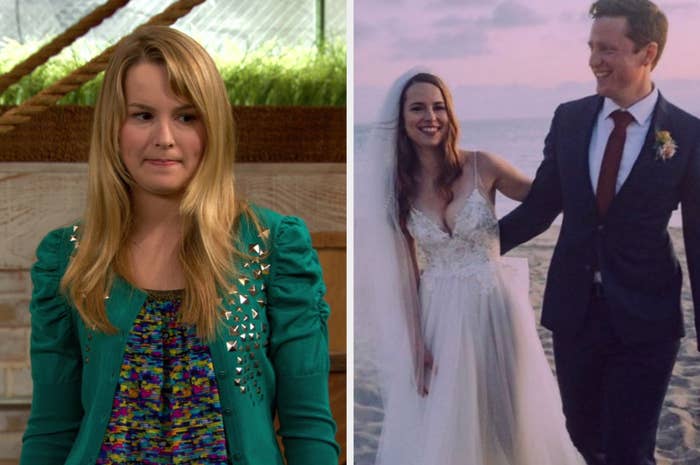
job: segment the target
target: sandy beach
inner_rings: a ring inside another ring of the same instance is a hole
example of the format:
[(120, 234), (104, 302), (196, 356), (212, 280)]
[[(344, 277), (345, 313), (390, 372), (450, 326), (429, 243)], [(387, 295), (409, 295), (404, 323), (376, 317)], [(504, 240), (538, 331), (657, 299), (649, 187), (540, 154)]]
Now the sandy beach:
[[(684, 271), (684, 284), (682, 296), (686, 335), (682, 342), (662, 411), (657, 439), (657, 465), (700, 465), (700, 355), (697, 350), (690, 288), (687, 278), (687, 268), (681, 229), (671, 227), (670, 232)], [(382, 415), (382, 408), (377, 386), (367, 365), (356, 363), (355, 378), (355, 432), (354, 441), (356, 465), (369, 465), (373, 463)], [(527, 257), (530, 269), (530, 296), (538, 324), (547, 270), (559, 230), (556, 225), (544, 234), (511, 252), (509, 256)], [(551, 366), (553, 366), (551, 336), (549, 331), (538, 325), (538, 332)], [(362, 349), (361, 341), (355, 341), (356, 359)]]

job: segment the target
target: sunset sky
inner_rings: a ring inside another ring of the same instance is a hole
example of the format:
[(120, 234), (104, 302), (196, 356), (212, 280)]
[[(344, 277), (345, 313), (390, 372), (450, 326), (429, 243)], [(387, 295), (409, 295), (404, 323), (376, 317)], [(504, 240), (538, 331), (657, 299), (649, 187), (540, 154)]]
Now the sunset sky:
[[(587, 43), (591, 22), (587, 12), (591, 2), (586, 0), (401, 0), (354, 0), (354, 58), (355, 122), (368, 122), (374, 118), (386, 87), (402, 72), (416, 65), (425, 65), (444, 78), (453, 91), (459, 116), (464, 119), (549, 116), (558, 102), (587, 95), (594, 91), (594, 81), (587, 65), (588, 53)], [(668, 15), (670, 26), (666, 50), (653, 76), (663, 94), (676, 104), (696, 114), (700, 113), (700, 20), (700, 0), (661, 0), (657, 3)]]

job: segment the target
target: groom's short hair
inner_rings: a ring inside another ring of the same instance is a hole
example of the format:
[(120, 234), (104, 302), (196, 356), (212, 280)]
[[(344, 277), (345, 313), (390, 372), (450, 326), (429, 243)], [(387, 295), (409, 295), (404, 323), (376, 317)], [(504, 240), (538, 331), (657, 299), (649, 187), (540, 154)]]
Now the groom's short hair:
[(656, 42), (658, 46), (658, 51), (651, 68), (655, 67), (662, 54), (666, 41), (668, 26), (668, 21), (665, 15), (656, 4), (648, 0), (599, 0), (591, 5), (589, 12), (592, 18), (597, 19), (603, 17), (623, 17), (627, 19), (628, 27), (627, 35), (634, 43), (637, 51), (651, 42)]

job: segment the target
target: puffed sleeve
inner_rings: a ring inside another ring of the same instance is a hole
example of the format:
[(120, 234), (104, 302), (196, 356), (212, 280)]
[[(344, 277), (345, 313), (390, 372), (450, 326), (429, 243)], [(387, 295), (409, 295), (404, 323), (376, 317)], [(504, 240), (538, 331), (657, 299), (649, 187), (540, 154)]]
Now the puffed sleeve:
[(60, 282), (67, 260), (67, 238), (64, 230), (56, 230), (46, 236), (37, 249), (37, 261), (31, 269), (33, 291), (30, 305), (31, 321), (31, 345), (30, 354), (33, 385), (33, 396), (30, 415), (23, 442), (20, 465), (41, 465), (63, 464), (72, 446), (82, 418), (81, 395), (81, 372), (82, 366), (79, 342), (68, 302), (59, 290)]
[(284, 217), (276, 229), (271, 246), (271, 271), (268, 290), (268, 316), (270, 324), (270, 355), (274, 363), (277, 380), (277, 404), (280, 423), (279, 433), (283, 440), (288, 465), (337, 465), (339, 448), (334, 439), (336, 427), (330, 411), (328, 388), (329, 364), (327, 324), (329, 309), (323, 298), (326, 290), (316, 252), (312, 249), (309, 232), (301, 219), (293, 217)]

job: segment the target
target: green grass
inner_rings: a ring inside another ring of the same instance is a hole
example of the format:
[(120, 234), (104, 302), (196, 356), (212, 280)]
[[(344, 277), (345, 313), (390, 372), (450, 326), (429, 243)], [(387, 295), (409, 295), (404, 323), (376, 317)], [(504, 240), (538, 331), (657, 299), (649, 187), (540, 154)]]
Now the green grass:
[(344, 44), (328, 44), (320, 54), (315, 48), (277, 49), (272, 45), (262, 48), (251, 54), (243, 55), (233, 59), (216, 58), (226, 85), (229, 97), (232, 103), (240, 105), (283, 105), (344, 106), (346, 102), (346, 50)]
[[(321, 52), (314, 47), (292, 48), (269, 44), (250, 53), (229, 44), (214, 58), (224, 80), (232, 105), (346, 106), (346, 48), (344, 43), (327, 43)], [(0, 105), (17, 105), (63, 77), (99, 53), (99, 47), (94, 49), (77, 51), (70, 49), (64, 51), (0, 94)], [(6, 41), (0, 44), (0, 74), (5, 73), (38, 48), (38, 44), (21, 45), (15, 42)], [(57, 103), (64, 104), (94, 105), (103, 75), (99, 75), (78, 89), (66, 95)]]

